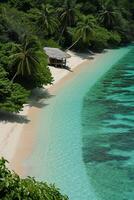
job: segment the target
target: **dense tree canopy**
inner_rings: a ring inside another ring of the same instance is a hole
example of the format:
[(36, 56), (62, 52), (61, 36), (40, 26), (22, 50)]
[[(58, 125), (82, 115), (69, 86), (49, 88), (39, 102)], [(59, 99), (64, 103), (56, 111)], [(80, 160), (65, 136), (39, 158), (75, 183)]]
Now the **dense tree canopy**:
[[(0, 3), (0, 110), (11, 112), (18, 112), (23, 108), (23, 104), (27, 102), (31, 89), (52, 83), (53, 79), (47, 64), (46, 56), (43, 50), (43, 46), (59, 47), (65, 49), (71, 48), (80, 51), (91, 49), (94, 51), (103, 51), (104, 48), (109, 48), (121, 45), (125, 45), (134, 40), (134, 0), (51, 0), (1, 0)], [(0, 199), (6, 200), (7, 199), (45, 199), (66, 200), (67, 198), (62, 196), (54, 186), (43, 183), (37, 182), (33, 179), (29, 178), (25, 179), (21, 179), (15, 174), (10, 172), (5, 166), (5, 161), (0, 159)]]
[(16, 83), (12, 83), (7, 77), (7, 73), (5, 71), (1, 66), (0, 68), (0, 110), (8, 111), (13, 112), (17, 112), (21, 110), (23, 106), (23, 104), (27, 101), (28, 97), (28, 93), (21, 85)]
[[(100, 29), (102, 35), (102, 28), (106, 28), (111, 34), (116, 32), (120, 38), (120, 43), (127, 43), (133, 40), (134, 34), (134, 20), (134, 2), (126, 0), (88, 0), (82, 1), (84, 0), (36, 0), (26, 0), (22, 1), (16, 0), (3, 0), (0, 9), (0, 16), (1, 14), (0, 23), (1, 37), (3, 42), (5, 40), (15, 41), (19, 42), (18, 41), (22, 34), (22, 33), (26, 33), (37, 36), (39, 40), (44, 46), (45, 40), (51, 39), (58, 43), (64, 48), (70, 46), (73, 41), (74, 37), (67, 29), (77, 29), (78, 24), (83, 23), (83, 19), (92, 15), (100, 28), (97, 29), (98, 33)], [(108, 47), (112, 45), (108, 39), (107, 44)], [(90, 48), (94, 47), (90, 41), (86, 41), (91, 45)], [(94, 36), (93, 44), (96, 43)], [(85, 47), (89, 46), (89, 45), (85, 44)], [(116, 45), (119, 45), (118, 41)], [(105, 41), (106, 38), (103, 37)], [(81, 46), (81, 41), (79, 43)], [(74, 34), (76, 34), (74, 30)], [(115, 40), (114, 43), (115, 46)]]
[[(27, 90), (37, 87), (41, 87), (44, 85), (51, 84), (53, 79), (47, 66), (47, 60), (42, 48), (45, 46), (59, 47), (67, 49), (70, 48), (80, 51), (91, 49), (95, 51), (102, 51), (104, 48), (113, 47), (131, 42), (134, 38), (134, 1), (122, 0), (79, 0), (22, 0), (24, 1), (16, 0), (2, 0), (0, 4), (0, 67), (4, 69), (7, 73), (5, 80), (5, 85), (11, 82), (19, 84), (15, 87), (14, 92), (20, 87), (20, 94), (23, 86)], [(10, 111), (18, 111), (20, 110), (12, 107), (16, 102), (12, 102)], [(0, 99), (1, 107), (6, 108), (8, 110), (3, 103), (7, 103)]]

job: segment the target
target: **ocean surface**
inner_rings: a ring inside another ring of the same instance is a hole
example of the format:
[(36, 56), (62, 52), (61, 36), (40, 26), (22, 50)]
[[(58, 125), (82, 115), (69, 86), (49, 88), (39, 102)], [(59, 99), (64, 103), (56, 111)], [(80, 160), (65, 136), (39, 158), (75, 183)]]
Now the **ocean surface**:
[(87, 65), (76, 75), (68, 81), (54, 94), (49, 99), (45, 100), (39, 122), (38, 132), (35, 147), (31, 155), (24, 163), (28, 170), (28, 175), (35, 176), (37, 179), (54, 183), (60, 188), (62, 192), (68, 195), (70, 200), (134, 200), (134, 117), (134, 46), (109, 51), (98, 58), (98, 61), (93, 63), (92, 69)]

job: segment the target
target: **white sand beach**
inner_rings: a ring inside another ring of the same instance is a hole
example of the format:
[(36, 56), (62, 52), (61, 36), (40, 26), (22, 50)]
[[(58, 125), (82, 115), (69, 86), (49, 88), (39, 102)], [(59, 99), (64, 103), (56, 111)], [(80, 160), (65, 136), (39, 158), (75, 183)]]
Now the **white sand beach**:
[[(21, 157), (20, 155), (19, 159), (14, 160), (14, 156), (19, 154), (19, 151), (22, 155), (26, 150), (26, 152), (30, 151), (33, 142), (32, 139), (34, 137), (33, 130), (35, 130), (36, 126), (36, 122), (40, 108), (34, 107), (34, 103), (33, 105), (25, 105), (23, 111), (22, 111), (17, 115), (12, 116), (12, 115), (6, 118), (0, 122), (0, 156), (3, 157), (9, 161), (10, 162), (15, 164), (11, 164), (12, 168), (16, 168), (15, 163), (19, 163), (20, 159), (21, 161)], [(86, 62), (92, 63), (92, 56), (88, 54), (77, 54), (73, 52), (69, 51), (68, 52), (71, 56), (71, 57), (67, 59), (67, 64), (71, 71), (64, 69), (52, 67), (49, 67), (51, 72), (54, 79), (53, 85), (49, 85), (44, 89), (49, 89), (53, 88), (56, 84), (62, 80), (64, 81), (64, 78), (68, 75), (73, 73), (77, 67)], [(22, 145), (25, 143), (25, 146)], [(96, 54), (95, 57), (97, 56)], [(22, 157), (24, 156), (23, 154)]]

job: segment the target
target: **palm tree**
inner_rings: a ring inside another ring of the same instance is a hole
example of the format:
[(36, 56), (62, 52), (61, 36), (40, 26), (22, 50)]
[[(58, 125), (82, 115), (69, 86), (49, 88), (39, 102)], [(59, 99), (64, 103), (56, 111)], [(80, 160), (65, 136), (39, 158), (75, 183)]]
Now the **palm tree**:
[(84, 43), (89, 43), (90, 39), (91, 38), (94, 31), (94, 29), (96, 26), (96, 19), (91, 15), (86, 15), (88, 16), (82, 15), (80, 20), (77, 24), (76, 28), (74, 30), (73, 37), (75, 38), (75, 42), (66, 50), (68, 50), (74, 46), (75, 44), (81, 40)]
[(55, 13), (54, 9), (51, 5), (47, 4), (46, 5), (42, 4), (41, 7), (41, 8), (39, 11), (38, 9), (36, 10), (37, 20), (37, 24), (39, 28), (42, 31), (43, 30), (47, 32), (47, 34), (52, 34), (57, 30), (59, 26), (59, 22)]
[(70, 27), (74, 25), (76, 21), (76, 17), (79, 5), (77, 4), (77, 0), (65, 0), (63, 4), (60, 8), (57, 9), (57, 11), (59, 14), (59, 18), (62, 26), (61, 29), (61, 34), (60, 39), (64, 33), (67, 29), (68, 26), (70, 26)]
[(58, 8), (58, 10), (60, 17), (61, 22), (65, 22), (63, 23), (67, 25), (65, 26), (70, 26), (74, 25), (75, 20), (76, 8), (76, 1), (78, 0), (65, 0), (63, 5), (61, 6), (63, 7)]
[(119, 20), (117, 18), (119, 14), (117, 10), (117, 7), (114, 6), (113, 1), (109, 0), (101, 0), (100, 4), (100, 8), (99, 12), (98, 17), (99, 22), (105, 26), (105, 27), (109, 29), (113, 29), (113, 26), (117, 24), (115, 23)]
[(32, 41), (28, 40), (25, 36), (24, 42), (21, 45), (17, 45), (17, 53), (13, 54), (11, 57), (13, 60), (13, 62), (12, 67), (14, 72), (15, 70), (15, 73), (11, 81), (13, 82), (17, 75), (25, 76), (29, 76), (33, 74), (31, 73), (35, 73), (38, 69), (39, 63), (40, 65), (37, 55), (37, 51), (34, 45), (36, 44), (31, 40)]

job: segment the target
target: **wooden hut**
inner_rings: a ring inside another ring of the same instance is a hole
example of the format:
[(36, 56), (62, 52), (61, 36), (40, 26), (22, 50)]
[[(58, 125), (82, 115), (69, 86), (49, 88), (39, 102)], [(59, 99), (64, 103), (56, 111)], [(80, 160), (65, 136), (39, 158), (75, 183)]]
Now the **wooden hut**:
[(44, 50), (47, 56), (48, 56), (48, 61), (50, 66), (51, 65), (57, 67), (66, 67), (66, 59), (70, 57), (69, 54), (68, 54), (61, 50), (57, 48), (45, 47)]

